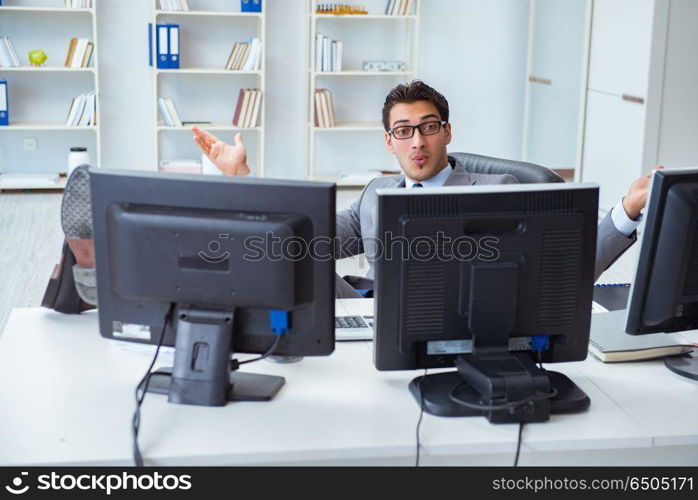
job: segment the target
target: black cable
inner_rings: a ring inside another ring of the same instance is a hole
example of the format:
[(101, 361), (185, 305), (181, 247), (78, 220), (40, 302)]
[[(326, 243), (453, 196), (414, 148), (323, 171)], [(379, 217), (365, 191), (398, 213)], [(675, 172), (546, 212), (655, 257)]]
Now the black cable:
[(423, 383), (427, 375), (427, 369), (425, 368), (423, 377), (421, 378), (419, 383), (420, 405), (420, 414), (417, 425), (416, 430), (416, 458), (415, 467), (419, 467), (420, 461), (420, 451), (421, 447), (420, 442), (420, 428), (423, 418), (425, 405), (424, 404)]
[(250, 363), (260, 361), (270, 356), (274, 353), (280, 342), (281, 335), (277, 335), (275, 340), (271, 347), (263, 354), (256, 358), (244, 361), (241, 361), (236, 364), (240, 365), (246, 364)]
[[(138, 436), (140, 421), (140, 409), (146, 394), (151, 377), (155, 374), (166, 374), (163, 372), (157, 372), (153, 373), (152, 370), (156, 362), (161, 347), (163, 343), (167, 326), (171, 321), (175, 306), (173, 302), (166, 315), (165, 320), (159, 338), (155, 354), (147, 371), (137, 386), (135, 391), (136, 407), (132, 421), (133, 448), (134, 462), (136, 466), (140, 467), (144, 466), (143, 459), (138, 444)], [(142, 391), (139, 397), (139, 391), (142, 387)]]
[(526, 404), (541, 400), (554, 398), (557, 394), (557, 391), (554, 387), (550, 393), (537, 393), (518, 401), (509, 402), (498, 405), (483, 405), (464, 401), (456, 397), (455, 394), (459, 389), (468, 383), (465, 381), (453, 388), (449, 394), (450, 400), (460, 405), (477, 410), (490, 411), (513, 409)]
[(514, 462), (513, 466), (516, 467), (518, 466), (519, 459), (522, 441), (522, 433), (524, 425), (524, 422), (520, 422), (519, 426), (518, 437), (516, 453)]

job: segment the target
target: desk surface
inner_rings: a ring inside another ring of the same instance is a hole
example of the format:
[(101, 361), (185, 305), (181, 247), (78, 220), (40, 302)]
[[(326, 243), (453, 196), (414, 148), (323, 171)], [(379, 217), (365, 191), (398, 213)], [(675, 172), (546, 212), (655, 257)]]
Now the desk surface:
[[(288, 366), (264, 362), (251, 364), (245, 371), (281, 375), (288, 381), (272, 403), (235, 403), (219, 409), (167, 404), (164, 396), (148, 395), (143, 406), (140, 445), (147, 463), (159, 465), (289, 464), (414, 464), (416, 443), (415, 430), (420, 410), (406, 388), (417, 372), (379, 372), (373, 367), (371, 342), (339, 343), (332, 357), (310, 358)], [(0, 465), (122, 465), (132, 463), (130, 423), (134, 408), (134, 387), (151, 361), (152, 351), (134, 351), (99, 337), (96, 312), (71, 317), (40, 309), (14, 309), (0, 340)], [(698, 464), (698, 383), (679, 377), (656, 361), (609, 366), (591, 358), (583, 362), (554, 365), (554, 369), (568, 374), (590, 397), (593, 403), (587, 413), (552, 417), (548, 423), (525, 425), (520, 464), (581, 465)], [(492, 425), (482, 418), (447, 419), (425, 415), (421, 428), (422, 464), (452, 464), (511, 465), (516, 447), (518, 425)], [(162, 355), (157, 367), (171, 364), (172, 354)]]

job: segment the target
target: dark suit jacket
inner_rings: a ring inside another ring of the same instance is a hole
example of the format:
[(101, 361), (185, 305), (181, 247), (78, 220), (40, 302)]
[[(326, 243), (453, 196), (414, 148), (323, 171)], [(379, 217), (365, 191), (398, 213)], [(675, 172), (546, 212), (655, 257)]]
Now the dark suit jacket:
[[(405, 187), (404, 175), (377, 177), (365, 187), (361, 195), (351, 206), (337, 214), (336, 229), (341, 251), (337, 258), (343, 258), (365, 253), (369, 266), (367, 278), (372, 279), (374, 275), (375, 249), (369, 244), (364, 245), (364, 241), (371, 242), (376, 236), (377, 214), (377, 189)], [(595, 273), (595, 280), (626, 250), (636, 241), (636, 232), (629, 237), (619, 232), (613, 223), (610, 211), (598, 225)], [(444, 186), (515, 184), (519, 181), (511, 175), (478, 174), (467, 172), (464, 166), (453, 157), (449, 157), (449, 161), (453, 167), (453, 172), (445, 182)], [(338, 278), (337, 285), (337, 297), (352, 297), (356, 295), (352, 288)]]

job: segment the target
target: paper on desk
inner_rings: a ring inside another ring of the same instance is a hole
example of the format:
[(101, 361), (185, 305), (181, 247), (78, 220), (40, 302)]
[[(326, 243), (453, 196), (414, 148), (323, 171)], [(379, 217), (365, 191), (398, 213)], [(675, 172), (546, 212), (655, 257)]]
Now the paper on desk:
[(610, 311), (596, 302), (592, 302), (592, 314), (597, 313), (609, 312)]

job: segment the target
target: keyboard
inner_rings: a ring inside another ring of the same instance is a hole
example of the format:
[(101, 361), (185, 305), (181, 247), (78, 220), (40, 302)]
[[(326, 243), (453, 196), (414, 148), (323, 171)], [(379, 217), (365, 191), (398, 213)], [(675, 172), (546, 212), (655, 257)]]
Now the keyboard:
[(335, 337), (337, 341), (360, 340), (373, 340), (373, 316), (335, 316)]

